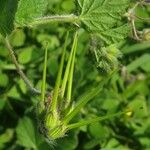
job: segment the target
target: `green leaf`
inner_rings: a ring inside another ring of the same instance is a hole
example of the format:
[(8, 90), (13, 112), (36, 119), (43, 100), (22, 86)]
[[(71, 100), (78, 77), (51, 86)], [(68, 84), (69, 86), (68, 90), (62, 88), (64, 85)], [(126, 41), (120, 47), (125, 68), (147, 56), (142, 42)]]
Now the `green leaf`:
[(18, 6), (18, 8), (15, 18), (16, 23), (21, 26), (24, 26), (33, 21), (37, 18), (40, 17), (42, 17), (44, 12), (46, 9), (47, 4), (47, 0), (20, 0)]
[(84, 144), (84, 149), (89, 150), (94, 149), (96, 146), (100, 144), (100, 139), (96, 139), (92, 138), (92, 139)]
[(77, 148), (78, 144), (78, 135), (77, 137), (78, 133), (78, 130), (74, 130), (76, 131), (71, 131), (70, 134), (69, 132), (67, 136), (61, 139), (58, 139), (57, 142), (58, 143), (56, 147), (57, 150), (73, 150)]
[(12, 129), (6, 129), (5, 133), (1, 134), (0, 137), (0, 149), (4, 149), (4, 145), (12, 140), (14, 134), (14, 130)]
[(0, 96), (0, 100), (1, 98), (0, 103), (0, 111), (2, 111), (6, 103), (5, 97), (4, 96)]
[(12, 98), (16, 100), (21, 100), (21, 97), (19, 92), (18, 91), (17, 86), (13, 85), (15, 86), (12, 86), (10, 90), (7, 92), (7, 96)]
[(84, 0), (81, 15), (80, 17), (81, 19), (87, 27), (93, 31), (104, 31), (115, 26), (118, 21), (121, 21), (122, 17), (122, 15), (126, 12), (126, 8), (127, 8), (129, 4), (129, 0), (122, 0), (118, 1), (114, 0)]
[[(98, 34), (101, 39), (102, 40), (107, 44), (109, 44), (117, 42), (120, 40), (124, 39), (127, 35), (129, 31), (129, 29), (128, 25), (124, 25), (123, 16), (125, 13), (129, 5), (129, 0), (118, 0), (120, 1), (112, 0), (84, 0), (82, 9), (80, 17), (81, 20), (90, 31), (90, 32)], [(81, 2), (79, 1), (80, 2), (79, 5), (81, 5)]]
[(22, 92), (22, 93), (26, 94), (27, 92), (27, 87), (25, 83), (21, 78), (18, 82), (20, 89)]
[(137, 52), (141, 52), (147, 49), (147, 51), (150, 47), (150, 42), (143, 42), (141, 43), (137, 43), (133, 45), (128, 45), (124, 47), (123, 46), (122, 52), (125, 54), (129, 54)]
[(4, 36), (8, 35), (9, 34), (10, 34), (14, 27), (14, 18), (17, 6), (17, 2), (19, 1), (15, 0), (0, 0), (0, 33)]
[(130, 28), (128, 24), (124, 24), (124, 25), (110, 29), (106, 30), (107, 31), (98, 32), (97, 37), (98, 38), (104, 42), (106, 44), (111, 45), (109, 44), (116, 43), (121, 41), (126, 37), (127, 37), (130, 31)]
[(91, 88), (80, 96), (77, 101), (78, 101), (73, 110), (66, 116), (65, 116), (64, 120), (63, 120), (66, 125), (80, 110), (92, 99), (101, 92), (103, 87), (106, 83), (108, 80), (108, 78), (105, 79), (105, 80), (100, 83), (101, 84), (95, 87)]
[[(89, 126), (89, 131), (92, 137), (96, 138), (97, 139), (103, 139), (107, 137), (108, 137), (109, 133), (108, 135), (108, 129), (104, 126), (102, 126), (102, 124), (98, 122), (96, 122), (90, 125)], [(100, 134), (97, 134), (98, 133)]]
[(14, 47), (18, 47), (23, 45), (25, 41), (26, 36), (24, 32), (22, 31), (24, 30), (16, 30), (16, 32), (12, 32), (14, 33), (10, 36), (10, 41), (12, 46)]
[(0, 73), (0, 79), (1, 79), (0, 83), (0, 87), (6, 87), (8, 85), (9, 81), (9, 79), (7, 75), (3, 73)]
[(143, 66), (147, 64), (149, 64), (150, 56), (150, 54), (145, 54), (140, 57), (131, 62), (127, 67), (127, 70), (130, 72), (134, 71), (138, 68)]
[(48, 73), (49, 75), (54, 77), (57, 73), (58, 67), (57, 56), (55, 55), (56, 56), (52, 55), (48, 60), (48, 67), (49, 65), (48, 69)]
[(25, 147), (30, 148), (37, 149), (36, 137), (35, 132), (35, 128), (33, 124), (32, 120), (28, 119), (30, 118), (25, 117), (22, 119), (20, 119), (18, 125), (16, 129), (17, 135), (17, 137), (19, 144)]
[(134, 113), (133, 116), (134, 114), (134, 118), (142, 118), (143, 116), (143, 118), (147, 116), (148, 116), (148, 109), (145, 97), (143, 96), (137, 96), (136, 98), (129, 103), (128, 107), (132, 109)]
[(33, 47), (31, 46), (32, 47), (28, 47), (21, 49), (21, 53), (20, 51), (18, 58), (19, 63), (24, 64), (25, 64), (29, 63), (32, 59)]
[(83, 4), (84, 0), (77, 0), (78, 3), (81, 9), (83, 6)]

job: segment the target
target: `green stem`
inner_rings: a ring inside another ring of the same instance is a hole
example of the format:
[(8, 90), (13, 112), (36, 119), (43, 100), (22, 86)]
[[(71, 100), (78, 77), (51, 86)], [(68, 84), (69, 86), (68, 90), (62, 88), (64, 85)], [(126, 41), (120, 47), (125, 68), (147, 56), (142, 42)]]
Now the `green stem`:
[(62, 55), (59, 69), (55, 85), (54, 92), (52, 100), (52, 103), (51, 108), (52, 112), (56, 112), (57, 108), (57, 101), (59, 93), (59, 91), (61, 80), (63, 68), (64, 65), (65, 55), (67, 43), (69, 34), (69, 32), (67, 32), (66, 38), (63, 51)]
[(97, 117), (89, 120), (81, 121), (80, 122), (68, 125), (67, 129), (68, 127), (68, 130), (80, 127), (86, 125), (90, 125), (88, 124), (95, 123), (96, 122), (105, 120), (110, 119), (114, 117), (117, 117), (121, 115), (125, 114), (125, 112), (120, 112), (118, 113), (113, 114), (109, 115), (108, 115), (101, 117)]
[(76, 45), (77, 35), (77, 31), (75, 34), (73, 43), (71, 51), (68, 62), (66, 68), (64, 76), (62, 83), (61, 92), (62, 90), (61, 95), (61, 97), (64, 98), (65, 91), (68, 78), (71, 64), (72, 59), (74, 51), (75, 43)]
[(45, 53), (44, 61), (43, 72), (43, 77), (42, 81), (41, 94), (41, 99), (44, 103), (45, 98), (46, 88), (46, 79), (47, 65), (47, 57), (48, 49), (46, 46)]
[(68, 22), (75, 23), (79, 22), (79, 17), (73, 14), (69, 14), (71, 15), (59, 15), (49, 16), (38, 18), (32, 22), (27, 25), (32, 26), (46, 24), (54, 22)]
[(80, 110), (93, 98), (101, 91), (104, 85), (107, 81), (109, 79), (105, 79), (100, 85), (100, 86), (95, 87), (97, 88), (91, 88), (87, 91), (80, 97), (79, 98), (78, 102), (74, 108), (63, 120), (64, 124), (67, 124)]
[(73, 75), (75, 62), (75, 59), (77, 47), (77, 42), (78, 38), (77, 37), (77, 32), (75, 35), (75, 41), (73, 45), (74, 46), (73, 49), (74, 49), (73, 52), (74, 50), (73, 54), (72, 61), (70, 68), (70, 73), (68, 79), (68, 87), (67, 96), (67, 100), (66, 104), (69, 105), (71, 100), (72, 90)]

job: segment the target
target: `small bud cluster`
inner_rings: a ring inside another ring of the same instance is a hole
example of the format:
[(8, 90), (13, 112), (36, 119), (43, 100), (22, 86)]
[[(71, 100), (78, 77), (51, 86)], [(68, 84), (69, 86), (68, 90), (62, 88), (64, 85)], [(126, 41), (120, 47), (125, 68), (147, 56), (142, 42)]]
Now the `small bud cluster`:
[(118, 60), (122, 56), (121, 52), (117, 49), (115, 45), (111, 45), (107, 47), (103, 47), (98, 49), (94, 49), (94, 52), (96, 61), (96, 65), (98, 69), (99, 70), (106, 73), (109, 73), (113, 71), (117, 68), (119, 63)]

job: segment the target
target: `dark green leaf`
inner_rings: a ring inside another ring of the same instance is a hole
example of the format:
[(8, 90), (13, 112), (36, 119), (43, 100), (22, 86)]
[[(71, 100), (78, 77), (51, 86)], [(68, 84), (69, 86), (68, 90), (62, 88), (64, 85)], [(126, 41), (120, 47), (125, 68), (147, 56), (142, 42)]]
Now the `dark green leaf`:
[(17, 2), (19, 1), (15, 0), (0, 0), (0, 33), (4, 36), (8, 35), (9, 34), (10, 34), (14, 27), (14, 18), (17, 6)]

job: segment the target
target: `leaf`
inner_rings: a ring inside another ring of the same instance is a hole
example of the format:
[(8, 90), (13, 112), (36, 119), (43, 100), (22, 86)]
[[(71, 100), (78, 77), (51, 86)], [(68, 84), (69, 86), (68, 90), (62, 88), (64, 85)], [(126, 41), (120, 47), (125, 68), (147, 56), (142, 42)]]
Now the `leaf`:
[(83, 4), (84, 0), (77, 0), (78, 3), (81, 9), (83, 6)]
[(137, 80), (131, 84), (131, 82), (129, 86), (128, 84), (128, 88), (127, 86), (123, 93), (123, 97), (125, 97), (127, 99), (131, 98), (137, 94), (138, 93), (142, 95), (142, 94), (147, 95), (149, 92), (149, 88), (146, 84), (146, 81), (142, 80)]
[(6, 101), (4, 97), (2, 96), (0, 96), (0, 100), (1, 98), (0, 103), (0, 111), (2, 111), (6, 103)]
[(122, 19), (122, 15), (126, 12), (125, 11), (129, 4), (129, 1), (127, 0), (122, 0), (118, 1), (114, 0), (84, 0), (83, 5), (82, 11), (80, 16), (82, 21), (92, 30), (104, 31), (105, 30), (115, 26), (117, 22), (121, 20)]
[(98, 145), (100, 144), (100, 139), (96, 139), (92, 138), (91, 140), (84, 144), (84, 149), (88, 150), (93, 149)]
[(17, 86), (13, 85), (15, 86), (12, 86), (10, 90), (7, 92), (7, 96), (12, 98), (16, 100), (21, 100), (21, 97), (19, 92), (18, 91)]
[(51, 74), (49, 75), (54, 77), (56, 75), (58, 68), (57, 56), (55, 55), (56, 56), (51, 56), (48, 60), (48, 66), (49, 66), (48, 70), (48, 74)]
[[(114, 0), (84, 0), (82, 9), (80, 17), (81, 20), (86, 26), (89, 30), (91, 32), (94, 34), (98, 34), (101, 39), (102, 40), (107, 44), (109, 44), (117, 42), (123, 39), (128, 35), (129, 30), (129, 26), (125, 24), (124, 26), (124, 21), (122, 21), (124, 15), (129, 5), (129, 0), (122, 0), (118, 1)], [(81, 5), (80, 2), (79, 5)]]
[(14, 32), (13, 33), (10, 37), (10, 41), (12, 46), (15, 47), (20, 47), (24, 44), (26, 37), (25, 32), (24, 34), (23, 30), (16, 30), (18, 31)]
[(33, 149), (38, 150), (49, 149), (50, 147), (44, 140), (44, 138), (42, 138), (36, 129), (34, 122), (29, 118), (25, 116), (24, 118), (20, 119), (19, 120), (18, 124), (16, 128), (17, 140), (17, 144), (18, 144), (24, 147), (24, 149)]
[(46, 8), (47, 4), (47, 0), (20, 0), (18, 6), (17, 12), (15, 18), (16, 23), (21, 26), (24, 26), (31, 22), (35, 19), (42, 16)]
[(19, 144), (25, 147), (30, 148), (37, 149), (36, 137), (35, 132), (35, 128), (32, 121), (30, 119), (26, 117), (22, 118), (24, 119), (20, 119), (18, 125), (16, 129), (17, 135), (18, 140)]
[(142, 118), (143, 116), (143, 118), (147, 116), (148, 116), (148, 110), (145, 98), (143, 97), (145, 96), (137, 96), (136, 98), (129, 103), (128, 107), (132, 109), (134, 113), (133, 116), (134, 114), (134, 118)]
[(29, 63), (32, 59), (33, 47), (31, 46), (32, 47), (28, 47), (21, 49), (21, 53), (19, 53), (18, 59), (19, 63), (24, 64), (25, 64)]
[(0, 33), (4, 36), (8, 35), (9, 34), (10, 34), (14, 27), (14, 18), (17, 7), (17, 2), (19, 1), (15, 0), (0, 0)]
[[(103, 139), (107, 137), (108, 137), (109, 133), (108, 135), (108, 130), (105, 126), (101, 126), (103, 125), (98, 122), (97, 122), (95, 123), (94, 123), (90, 125), (89, 126), (89, 131), (92, 137), (96, 139)], [(97, 134), (98, 133), (100, 134)]]
[(21, 78), (18, 82), (18, 84), (22, 93), (25, 94), (27, 93), (27, 87), (25, 83)]
[(6, 87), (8, 85), (9, 81), (9, 79), (7, 75), (3, 73), (0, 73), (0, 79), (1, 79), (0, 83), (0, 87)]
[(149, 64), (150, 56), (150, 54), (145, 54), (143, 55), (130, 63), (127, 67), (127, 70), (130, 72), (134, 71), (138, 68), (143, 66), (147, 64)]
[(99, 32), (98, 31), (97, 37), (101, 39), (99, 40), (101, 40), (106, 44), (111, 45), (109, 44), (116, 43), (121, 41), (126, 37), (127, 37), (130, 31), (130, 28), (128, 24), (124, 24), (124, 25), (111, 29), (105, 30), (107, 31)]
[(84, 93), (79, 97), (77, 101), (78, 101), (76, 104), (74, 109), (66, 116), (65, 117), (63, 121), (65, 122), (63, 123), (68, 123), (83, 107), (92, 99), (101, 92), (102, 89), (105, 84), (107, 83), (108, 79), (107, 77), (105, 80), (100, 83), (101, 84), (95, 87), (91, 88)]
[(137, 43), (133, 45), (128, 45), (124, 47), (123, 46), (122, 52), (125, 54), (129, 54), (137, 52), (141, 52), (145, 50), (148, 50), (150, 47), (150, 42), (143, 42), (141, 43)]
[(58, 139), (57, 142), (58, 143), (56, 147), (57, 150), (73, 150), (77, 148), (78, 144), (78, 136), (77, 136), (79, 132), (80, 131), (77, 130), (69, 132), (67, 136), (61, 139)]
[(6, 129), (5, 133), (1, 134), (0, 137), (0, 149), (4, 149), (4, 145), (12, 140), (14, 134), (14, 130), (12, 129), (8, 129), (10, 128)]

